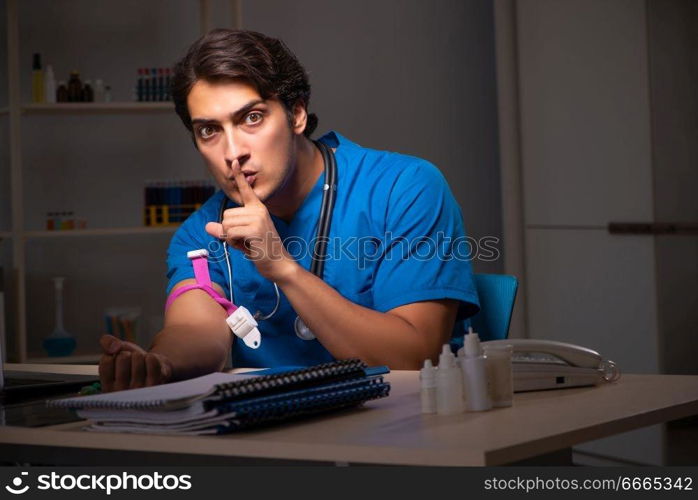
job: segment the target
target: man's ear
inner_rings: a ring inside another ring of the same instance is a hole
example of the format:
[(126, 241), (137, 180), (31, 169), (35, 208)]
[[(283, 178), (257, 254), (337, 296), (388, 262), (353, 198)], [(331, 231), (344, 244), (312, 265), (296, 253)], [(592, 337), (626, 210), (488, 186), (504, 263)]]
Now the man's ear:
[(308, 115), (305, 103), (301, 100), (297, 100), (294, 106), (292, 114), (293, 118), (292, 127), (295, 134), (300, 135), (304, 132), (307, 125)]

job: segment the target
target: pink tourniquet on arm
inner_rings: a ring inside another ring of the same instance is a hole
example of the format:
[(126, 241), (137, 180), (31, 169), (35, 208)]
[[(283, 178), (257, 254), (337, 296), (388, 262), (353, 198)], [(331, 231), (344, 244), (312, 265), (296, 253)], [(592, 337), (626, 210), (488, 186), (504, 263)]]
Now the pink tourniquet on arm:
[(238, 308), (234, 304), (219, 294), (212, 286), (208, 269), (208, 262), (205, 256), (201, 255), (192, 259), (192, 263), (197, 284), (188, 285), (174, 290), (168, 297), (165, 308), (167, 310), (173, 301), (181, 295), (191, 290), (198, 289), (202, 290), (209, 294), (213, 299), (225, 309), (229, 316)]

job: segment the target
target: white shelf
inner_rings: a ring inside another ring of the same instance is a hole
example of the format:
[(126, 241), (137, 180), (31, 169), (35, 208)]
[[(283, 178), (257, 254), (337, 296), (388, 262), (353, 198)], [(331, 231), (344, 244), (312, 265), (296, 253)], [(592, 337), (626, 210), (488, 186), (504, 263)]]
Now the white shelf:
[(71, 230), (49, 230), (25, 231), (22, 236), (26, 239), (53, 238), (67, 238), (74, 237), (97, 236), (128, 235), (170, 234), (175, 232), (179, 226), (153, 227), (147, 227), (104, 228), (77, 229)]
[(89, 102), (79, 103), (61, 103), (49, 104), (45, 103), (37, 104), (24, 104), (21, 108), (23, 113), (28, 114), (58, 114), (63, 113), (74, 114), (99, 114), (122, 113), (136, 113), (163, 112), (174, 111), (174, 104), (171, 102)]
[(28, 357), (25, 361), (26, 363), (49, 364), (94, 364), (98, 363), (101, 356), (98, 352), (94, 354), (87, 354), (68, 356), (59, 356), (51, 357), (47, 356), (33, 357)]

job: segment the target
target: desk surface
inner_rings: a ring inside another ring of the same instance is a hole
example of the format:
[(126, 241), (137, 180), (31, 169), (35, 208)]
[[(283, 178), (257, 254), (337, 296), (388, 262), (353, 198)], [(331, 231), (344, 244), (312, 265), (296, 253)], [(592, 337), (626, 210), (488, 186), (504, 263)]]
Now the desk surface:
[[(624, 375), (619, 382), (596, 387), (522, 393), (514, 395), (514, 406), (481, 413), (469, 413), (453, 416), (421, 415), (420, 409), (418, 372), (396, 371), (386, 376), (393, 388), (388, 398), (367, 403), (365, 407), (266, 429), (221, 436), (163, 436), (82, 432), (80, 423), (38, 428), (0, 427), (0, 444), (47, 446), (81, 449), (87, 463), (89, 450), (112, 450), (265, 459), (385, 464), (461, 466), (504, 464), (560, 450), (581, 443), (638, 428), (698, 414), (698, 376), (648, 375)], [(95, 373), (95, 366), (21, 365), (21, 369), (69, 373)]]

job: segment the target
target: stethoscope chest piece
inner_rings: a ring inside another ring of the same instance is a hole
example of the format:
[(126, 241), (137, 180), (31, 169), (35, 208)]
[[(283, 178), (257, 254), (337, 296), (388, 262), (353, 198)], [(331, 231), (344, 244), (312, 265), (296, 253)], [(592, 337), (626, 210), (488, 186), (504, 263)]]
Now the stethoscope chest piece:
[(312, 332), (300, 317), (301, 316), (297, 316), (294, 322), (294, 326), (295, 332), (298, 337), (303, 340), (312, 340), (316, 338)]

